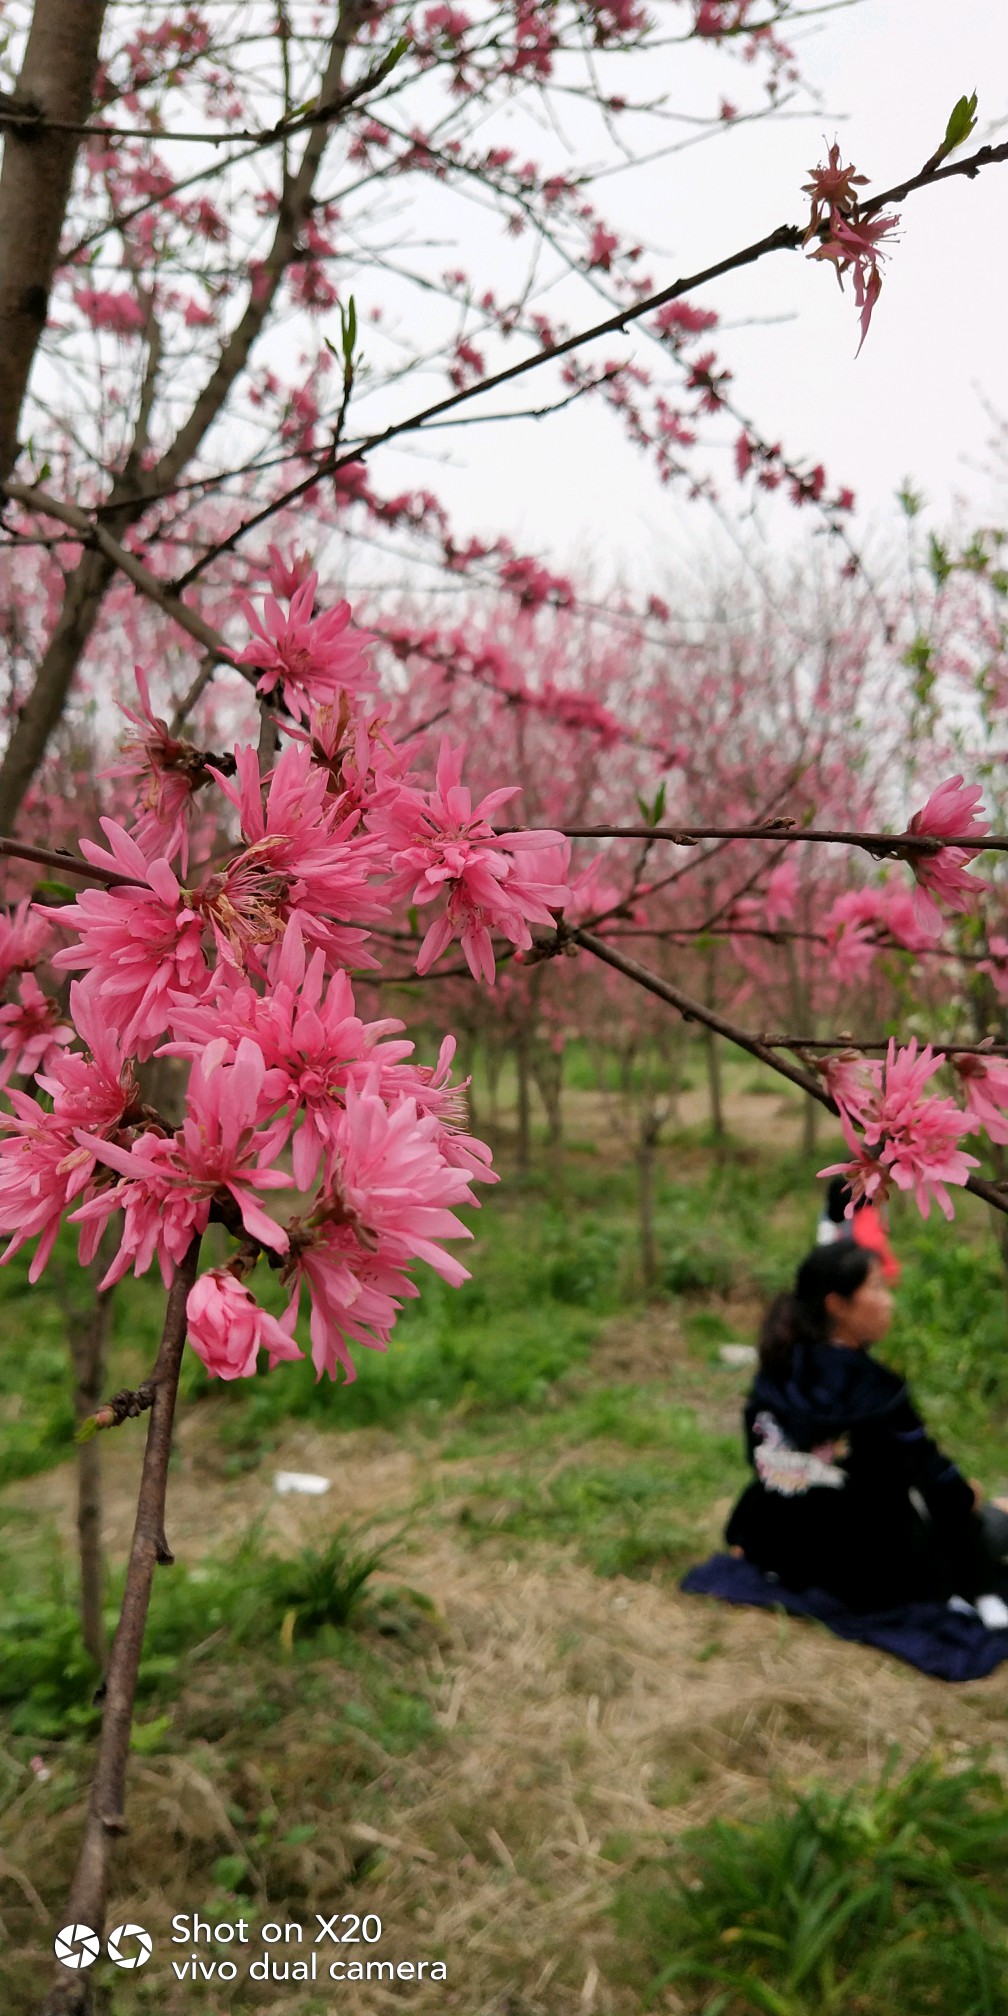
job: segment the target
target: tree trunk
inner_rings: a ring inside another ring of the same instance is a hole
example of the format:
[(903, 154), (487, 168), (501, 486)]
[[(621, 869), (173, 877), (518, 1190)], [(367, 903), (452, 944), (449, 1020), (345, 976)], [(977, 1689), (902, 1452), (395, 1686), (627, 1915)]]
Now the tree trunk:
[[(17, 459), (19, 419), (31, 370), (47, 317), (50, 288), (81, 135), (77, 129), (91, 114), (99, 45), (106, 0), (35, 0), (22, 69), (8, 108), (25, 107), (26, 120), (6, 119), (0, 188), (0, 481), (7, 480)], [(36, 128), (29, 115), (33, 109), (55, 124)]]
[(725, 1137), (721, 1064), (719, 1040), (715, 1032), (706, 1029), (704, 1036), (711, 1134), (716, 1144), (723, 1144)]
[[(998, 1246), (1003, 1270), (1005, 1298), (1008, 1302), (1008, 1215), (996, 1209), (992, 1209), (990, 1214), (992, 1221), (992, 1227)], [(989, 1151), (992, 1159), (996, 1181), (1001, 1184), (1008, 1182), (1008, 1152), (1002, 1144), (990, 1143)]]
[(535, 1052), (533, 1068), (536, 1085), (542, 1099), (547, 1119), (547, 1143), (552, 1150), (560, 1149), (563, 1141), (563, 1105), (562, 1100), (564, 1055), (562, 1050), (556, 1052), (549, 1045), (538, 1045)]
[(520, 1174), (528, 1173), (531, 1163), (531, 1122), (530, 1083), (531, 1079), (528, 1034), (523, 1026), (517, 1034), (514, 1047), (515, 1051), (517, 1082), (516, 1094), (517, 1104), (517, 1134), (516, 1157), (517, 1169)]
[(489, 1114), (492, 1124), (496, 1127), (499, 1123), (500, 1114), (499, 1101), (499, 1087), (503, 1056), (500, 1045), (489, 1035), (486, 1040), (485, 1053), (485, 1071), (489, 1101)]
[[(721, 1055), (717, 1034), (708, 1027), (704, 1033), (709, 1101), (710, 1131), (718, 1152), (725, 1141)], [(712, 947), (708, 952), (705, 969), (705, 1006), (714, 1008), (716, 997), (716, 954)]]
[(642, 1116), (638, 1142), (638, 1198), (642, 1284), (645, 1297), (650, 1298), (656, 1286), (658, 1273), (654, 1220), (654, 1166), (655, 1150), (662, 1123), (655, 1111), (653, 1104), (649, 1103)]
[(810, 1157), (816, 1152), (817, 1144), (819, 1104), (806, 1093), (803, 1102), (802, 1150), (805, 1156)]
[[(107, 1647), (102, 1613), (105, 1577), (102, 1538), (101, 1446), (97, 1435), (77, 1445), (77, 1514), (82, 1632), (85, 1648), (98, 1665), (104, 1667)], [(114, 1290), (96, 1291), (92, 1310), (71, 1328), (70, 1344), (76, 1382), (75, 1413), (78, 1426), (93, 1415), (102, 1400), (106, 1350)]]

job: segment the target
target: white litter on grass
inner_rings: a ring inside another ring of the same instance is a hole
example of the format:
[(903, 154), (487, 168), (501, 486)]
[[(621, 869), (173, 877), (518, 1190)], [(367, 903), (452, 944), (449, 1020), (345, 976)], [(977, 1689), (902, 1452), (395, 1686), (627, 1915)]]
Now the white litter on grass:
[(755, 1347), (745, 1343), (728, 1343), (719, 1348), (719, 1359), (726, 1366), (739, 1369), (749, 1367), (757, 1362), (758, 1353)]
[(330, 1480), (317, 1474), (284, 1471), (274, 1474), (274, 1489), (280, 1495), (295, 1494), (313, 1496), (324, 1495), (331, 1487)]

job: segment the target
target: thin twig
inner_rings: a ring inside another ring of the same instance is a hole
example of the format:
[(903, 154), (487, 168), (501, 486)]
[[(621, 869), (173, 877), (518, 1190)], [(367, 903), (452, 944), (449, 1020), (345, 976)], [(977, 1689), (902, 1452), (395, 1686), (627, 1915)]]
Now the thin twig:
[[(66, 1913), (66, 1922), (88, 1925), (100, 1934), (105, 1924), (112, 1844), (127, 1831), (124, 1813), (125, 1781), (138, 1672), (155, 1566), (173, 1561), (164, 1533), (167, 1477), (179, 1377), (186, 1336), (186, 1301), (197, 1274), (201, 1239), (196, 1236), (178, 1267), (169, 1292), (160, 1347), (150, 1380), (154, 1388), (136, 1518), (121, 1611), (105, 1677), (102, 1726), (85, 1830)], [(80, 2016), (87, 2006), (87, 1977), (70, 1979), (62, 1969), (42, 2006), (41, 2016)]]

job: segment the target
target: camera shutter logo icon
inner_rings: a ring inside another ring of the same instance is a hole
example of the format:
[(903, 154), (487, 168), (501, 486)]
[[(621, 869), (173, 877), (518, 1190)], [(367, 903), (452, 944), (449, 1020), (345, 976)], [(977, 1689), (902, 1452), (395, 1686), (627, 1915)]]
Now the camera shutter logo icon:
[[(127, 1923), (114, 1929), (109, 1936), (106, 1949), (108, 1957), (115, 1965), (125, 1969), (136, 1969), (146, 1964), (152, 1953), (152, 1939), (144, 1927), (134, 1923)], [(134, 1949), (123, 1951), (123, 1942), (136, 1942)]]
[(89, 1967), (99, 1958), (100, 1948), (99, 1936), (91, 1927), (81, 1924), (75, 1924), (64, 1927), (55, 1937), (54, 1948), (56, 1959), (67, 1969), (78, 1970)]

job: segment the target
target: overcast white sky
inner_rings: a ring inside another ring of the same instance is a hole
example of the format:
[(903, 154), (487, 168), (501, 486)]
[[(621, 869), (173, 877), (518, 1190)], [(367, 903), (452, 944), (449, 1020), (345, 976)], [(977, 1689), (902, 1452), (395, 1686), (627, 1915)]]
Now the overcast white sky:
[[(982, 401), (1008, 414), (1006, 358), (1008, 164), (918, 195), (904, 205), (902, 235), (887, 264), (881, 301), (859, 359), (856, 310), (828, 270), (793, 254), (777, 255), (752, 271), (725, 279), (700, 297), (736, 327), (719, 336), (720, 351), (735, 373), (738, 404), (795, 455), (823, 459), (831, 478), (857, 492), (861, 539), (891, 520), (894, 490), (909, 475), (940, 518), (952, 515), (958, 498), (978, 517), (995, 507), (988, 446), (993, 430)], [(599, 184), (597, 199), (611, 217), (663, 253), (647, 265), (659, 285), (731, 251), (780, 222), (807, 214), (800, 185), (833, 136), (877, 188), (916, 170), (940, 142), (954, 99), (976, 87), (980, 97), (975, 147), (1008, 112), (1008, 5), (1005, 0), (864, 0), (805, 28), (799, 48), (804, 75), (821, 96), (822, 109), (806, 122), (790, 119), (743, 127), (675, 161), (632, 170)], [(709, 515), (662, 488), (611, 420), (587, 403), (555, 418), (444, 434), (397, 462), (406, 481), (432, 479), (462, 530), (501, 530), (566, 564), (602, 560), (640, 581), (692, 556), (712, 538)], [(693, 50), (696, 62), (711, 65), (711, 87), (737, 99), (753, 81), (720, 54)], [(776, 549), (805, 533), (808, 518), (774, 507), (763, 526)], [(719, 475), (731, 510), (744, 508), (725, 459)], [(642, 339), (627, 338), (626, 353), (647, 356)]]

